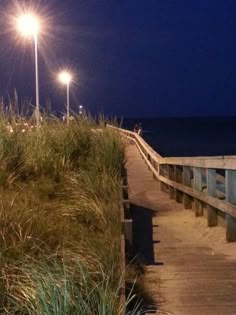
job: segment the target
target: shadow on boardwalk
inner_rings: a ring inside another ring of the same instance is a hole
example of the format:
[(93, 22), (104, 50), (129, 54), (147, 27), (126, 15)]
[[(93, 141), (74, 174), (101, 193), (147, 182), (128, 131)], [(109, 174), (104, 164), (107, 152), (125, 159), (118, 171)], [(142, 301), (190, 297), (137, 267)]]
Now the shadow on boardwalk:
[(160, 265), (164, 264), (160, 261), (156, 262), (154, 255), (154, 243), (157, 243), (158, 241), (153, 242), (153, 232), (152, 217), (157, 213), (147, 208), (145, 208), (135, 204), (131, 204), (130, 207), (131, 216), (133, 220), (133, 247), (134, 253), (142, 264), (147, 265)]
[[(143, 273), (144, 271), (142, 265), (158, 265), (163, 263), (155, 262), (154, 251), (153, 231), (152, 220), (154, 213), (152, 210), (145, 208), (135, 204), (130, 204), (130, 216), (133, 221), (133, 231), (132, 235), (133, 241), (131, 257), (130, 258), (136, 262), (136, 271)], [(147, 310), (149, 315), (155, 313), (157, 309), (154, 300), (145, 291), (144, 287), (138, 282), (136, 283), (126, 283), (127, 287), (127, 295), (129, 294), (131, 289), (136, 295), (136, 297), (129, 306), (132, 315), (133, 314), (131, 310), (140, 305), (136, 311), (137, 315), (146, 314)]]

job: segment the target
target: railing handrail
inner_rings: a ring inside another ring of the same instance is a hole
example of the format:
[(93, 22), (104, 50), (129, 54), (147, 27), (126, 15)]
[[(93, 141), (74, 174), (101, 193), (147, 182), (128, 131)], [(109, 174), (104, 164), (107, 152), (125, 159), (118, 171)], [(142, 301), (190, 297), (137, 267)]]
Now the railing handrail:
[[(203, 215), (204, 204), (208, 206), (208, 226), (212, 226), (217, 225), (218, 215), (217, 210), (220, 210), (225, 216), (227, 241), (236, 241), (236, 156), (191, 157), (163, 157), (147, 144), (144, 139), (134, 132), (108, 125), (109, 128), (116, 129), (121, 134), (134, 142), (148, 165), (154, 176), (163, 184), (167, 186), (171, 198), (175, 198), (179, 203), (182, 198), (185, 206), (183, 207), (188, 208), (192, 207), (191, 197), (195, 200), (194, 206), (196, 216)], [(221, 169), (225, 170), (225, 176), (217, 174), (216, 169)]]
[(152, 158), (159, 159), (156, 161), (160, 164), (165, 164), (176, 165), (196, 167), (203, 168), (208, 168), (227, 169), (236, 170), (236, 155), (211, 156), (207, 156), (185, 157), (163, 157), (158, 153), (141, 137), (137, 133), (124, 129), (112, 126), (113, 125), (108, 125), (109, 128), (113, 128), (126, 135), (136, 140), (140, 145), (144, 147), (147, 153), (149, 153)]

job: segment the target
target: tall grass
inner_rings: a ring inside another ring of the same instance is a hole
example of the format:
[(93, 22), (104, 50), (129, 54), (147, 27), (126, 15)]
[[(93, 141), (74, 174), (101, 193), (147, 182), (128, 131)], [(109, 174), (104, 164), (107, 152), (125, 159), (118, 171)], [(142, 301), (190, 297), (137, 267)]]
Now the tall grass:
[(119, 196), (121, 167), (124, 160), (123, 148), (118, 135), (105, 128), (97, 128), (92, 120), (78, 117), (69, 126), (54, 118), (46, 119), (38, 129), (34, 128), (21, 132), (23, 120), (11, 119), (14, 132), (10, 134), (6, 127), (7, 122), (4, 118), (0, 122), (0, 308), (1, 314), (69, 314), (99, 314), (122, 314), (123, 310), (119, 309), (119, 290), (122, 273), (120, 269), (120, 227)]

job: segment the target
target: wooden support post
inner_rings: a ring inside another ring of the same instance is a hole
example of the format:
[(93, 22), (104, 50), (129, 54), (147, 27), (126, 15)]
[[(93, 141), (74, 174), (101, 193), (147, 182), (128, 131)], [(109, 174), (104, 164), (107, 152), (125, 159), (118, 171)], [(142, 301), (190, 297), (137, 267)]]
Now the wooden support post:
[(159, 175), (164, 176), (164, 167), (166, 167), (162, 164), (160, 164), (159, 167)]
[[(194, 189), (199, 190), (197, 191), (202, 191), (202, 175), (201, 168), (195, 167), (193, 168), (194, 182)], [(203, 216), (203, 206), (201, 201), (197, 199), (195, 199), (194, 204), (195, 215), (196, 217), (201, 216)]]
[[(126, 265), (125, 248), (125, 237), (123, 233), (121, 236), (121, 248), (120, 263), (122, 272), (125, 274)], [(120, 296), (120, 302), (119, 300), (120, 307), (122, 310), (125, 306), (126, 296), (126, 285), (125, 281), (124, 276), (122, 276), (120, 290), (119, 292)]]
[[(157, 162), (155, 161), (153, 161), (153, 165), (154, 169), (158, 171), (158, 169)], [(156, 175), (153, 173), (153, 179), (157, 179)]]
[(157, 170), (158, 176), (160, 173), (160, 167), (158, 162), (155, 162), (155, 169)]
[(147, 153), (146, 157), (147, 159), (148, 170), (151, 171), (151, 169), (149, 165), (150, 162), (151, 164), (150, 155)]
[[(216, 170), (214, 169), (207, 169), (207, 191), (208, 195), (215, 197), (216, 197)], [(218, 221), (217, 213), (217, 209), (209, 205), (207, 205), (207, 211), (208, 227), (212, 227), (217, 225)]]
[[(175, 176), (175, 181), (178, 183), (182, 184), (183, 182), (183, 171), (182, 166), (177, 166), (177, 164), (174, 168)], [(183, 201), (183, 193), (180, 191), (176, 189), (175, 192), (175, 199), (178, 203), (182, 203)]]
[[(226, 188), (226, 201), (233, 204), (236, 204), (236, 171), (232, 170), (226, 170), (226, 180), (225, 178), (226, 184), (225, 183)], [(227, 214), (226, 217), (226, 238), (228, 242), (236, 241), (236, 218), (233, 217)]]
[[(191, 187), (191, 174), (190, 167), (184, 166), (183, 167), (183, 184), (188, 187)], [(191, 197), (189, 195), (185, 194), (184, 193), (183, 200), (184, 208), (186, 209), (190, 209), (192, 208), (192, 204)]]
[[(125, 252), (125, 241), (124, 228), (125, 230), (124, 223), (124, 206), (122, 202), (122, 190), (121, 192), (120, 200), (121, 220), (121, 250), (120, 261), (122, 270), (125, 270), (126, 265)], [(122, 276), (122, 279), (120, 293), (120, 304), (122, 308), (125, 304), (125, 281)]]
[[(167, 172), (166, 167), (167, 169), (167, 165), (163, 164), (159, 165), (159, 171), (160, 175), (166, 177)], [(160, 189), (162, 192), (166, 192), (167, 190), (167, 185), (165, 183), (161, 182), (160, 183)]]
[(133, 231), (132, 227), (133, 223), (132, 219), (125, 219), (124, 224), (125, 239), (129, 242), (130, 245), (133, 245)]
[(128, 185), (123, 185), (122, 187), (123, 195), (123, 199), (126, 200), (128, 199)]
[[(168, 178), (173, 181), (175, 180), (175, 175), (174, 166), (172, 165), (168, 165)], [(173, 187), (169, 186), (169, 193), (170, 199), (175, 199), (175, 189)]]
[(229, 215), (226, 215), (226, 238), (228, 242), (232, 242), (236, 241), (236, 218), (233, 217)]

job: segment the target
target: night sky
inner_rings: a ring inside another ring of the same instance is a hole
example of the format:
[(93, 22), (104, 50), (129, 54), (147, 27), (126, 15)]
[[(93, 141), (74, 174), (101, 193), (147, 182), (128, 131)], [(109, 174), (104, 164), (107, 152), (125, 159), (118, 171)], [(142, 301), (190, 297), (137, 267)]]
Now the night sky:
[[(201, 116), (236, 116), (236, 0), (94, 0), (37, 0), (24, 2), (34, 7), (39, 14), (43, 16), (47, 25), (39, 38), (40, 103), (43, 107), (50, 98), (53, 110), (63, 110), (65, 101), (65, 89), (56, 81), (56, 75), (59, 69), (65, 66), (71, 69), (76, 79), (71, 90), (71, 105), (74, 110), (78, 110), (78, 105), (83, 104), (87, 110), (93, 113), (102, 112), (106, 114), (127, 117)], [(16, 88), (20, 99), (29, 98), (34, 102), (34, 71), (33, 46), (31, 41), (23, 41), (16, 37), (16, 33), (9, 21), (17, 7), (22, 6), (23, 1), (0, 0), (0, 93), (6, 98)]]

